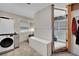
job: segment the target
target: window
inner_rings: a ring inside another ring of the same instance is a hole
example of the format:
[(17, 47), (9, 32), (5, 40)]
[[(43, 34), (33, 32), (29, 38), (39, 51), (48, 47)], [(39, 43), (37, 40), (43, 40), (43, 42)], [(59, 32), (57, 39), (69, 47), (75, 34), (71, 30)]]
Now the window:
[(20, 31), (23, 32), (27, 32), (28, 31), (30, 26), (29, 27), (30, 24), (26, 21), (21, 21), (20, 24)]

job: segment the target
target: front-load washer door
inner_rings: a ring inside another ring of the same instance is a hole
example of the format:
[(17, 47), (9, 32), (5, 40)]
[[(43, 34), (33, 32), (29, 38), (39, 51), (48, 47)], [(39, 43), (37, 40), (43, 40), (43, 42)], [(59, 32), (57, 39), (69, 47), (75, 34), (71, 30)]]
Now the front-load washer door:
[(9, 38), (3, 38), (5, 39), (1, 40), (0, 45), (1, 47), (6, 48), (10, 47), (13, 43), (13, 39)]

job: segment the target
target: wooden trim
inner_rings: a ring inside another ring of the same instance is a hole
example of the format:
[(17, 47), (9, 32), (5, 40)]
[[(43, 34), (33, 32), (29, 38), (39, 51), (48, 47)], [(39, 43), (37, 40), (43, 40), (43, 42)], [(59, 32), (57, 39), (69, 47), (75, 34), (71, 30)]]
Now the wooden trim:
[(71, 3), (66, 6), (72, 5), (75, 5), (77, 3)]
[(68, 11), (67, 9), (68, 14), (67, 19), (67, 24), (68, 28), (67, 35), (67, 43), (66, 41), (67, 44), (66, 46), (68, 50), (69, 52), (71, 48), (71, 38), (72, 34), (71, 36), (72, 32), (72, 13), (71, 9), (72, 11), (72, 7), (73, 6), (69, 5), (67, 7)]
[(79, 3), (78, 3), (71, 5), (72, 7), (72, 11), (75, 10), (79, 9)]
[(73, 3), (68, 5), (67, 4), (67, 8), (69, 6), (73, 7), (71, 9), (71, 11), (79, 9), (79, 3)]
[(79, 3), (73, 3), (75, 4), (71, 4), (67, 6), (68, 12), (67, 21), (68, 25), (67, 38), (67, 48), (69, 52), (71, 49), (71, 45), (72, 33), (72, 20), (73, 14), (72, 16), (72, 11), (79, 9)]

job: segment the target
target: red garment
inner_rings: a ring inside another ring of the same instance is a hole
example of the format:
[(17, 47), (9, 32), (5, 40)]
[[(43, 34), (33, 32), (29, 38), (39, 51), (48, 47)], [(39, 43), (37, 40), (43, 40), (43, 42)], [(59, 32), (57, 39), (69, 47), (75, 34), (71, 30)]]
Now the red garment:
[(75, 16), (72, 21), (72, 33), (76, 35), (77, 27)]

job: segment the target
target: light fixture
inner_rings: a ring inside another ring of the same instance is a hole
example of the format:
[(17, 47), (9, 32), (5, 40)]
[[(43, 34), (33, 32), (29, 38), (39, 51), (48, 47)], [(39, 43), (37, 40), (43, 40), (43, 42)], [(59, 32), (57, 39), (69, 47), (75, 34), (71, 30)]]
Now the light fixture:
[(27, 3), (25, 4), (31, 5), (31, 3)]

